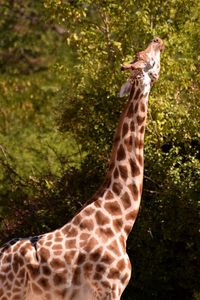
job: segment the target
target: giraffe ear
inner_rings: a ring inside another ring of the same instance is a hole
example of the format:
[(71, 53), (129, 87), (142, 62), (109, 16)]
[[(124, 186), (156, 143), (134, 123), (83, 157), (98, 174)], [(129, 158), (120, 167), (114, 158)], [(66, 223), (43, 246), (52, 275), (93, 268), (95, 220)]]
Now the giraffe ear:
[(120, 90), (119, 95), (121, 97), (125, 96), (126, 94), (130, 92), (131, 88), (132, 85), (131, 85), (130, 81), (128, 81), (122, 85)]

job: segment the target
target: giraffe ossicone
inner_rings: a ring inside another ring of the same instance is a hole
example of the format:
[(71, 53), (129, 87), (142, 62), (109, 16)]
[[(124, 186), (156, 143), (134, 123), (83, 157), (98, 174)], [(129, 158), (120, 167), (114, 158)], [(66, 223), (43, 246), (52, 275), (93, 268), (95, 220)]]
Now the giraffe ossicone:
[(145, 128), (148, 104), (148, 98), (152, 83), (159, 76), (160, 66), (160, 48), (154, 48), (155, 42), (151, 46), (148, 53), (153, 58), (154, 62), (148, 70), (142, 68), (138, 70), (133, 69), (130, 79), (130, 94), (129, 99), (121, 115), (116, 131), (108, 171), (103, 184), (91, 199), (72, 220), (61, 228), (49, 233), (43, 234), (38, 237), (27, 239), (17, 239), (7, 244), (0, 249), (0, 300), (84, 300), (120, 300), (121, 296), (131, 277), (131, 264), (126, 251), (126, 242), (137, 216), (142, 192), (144, 161), (143, 153)]

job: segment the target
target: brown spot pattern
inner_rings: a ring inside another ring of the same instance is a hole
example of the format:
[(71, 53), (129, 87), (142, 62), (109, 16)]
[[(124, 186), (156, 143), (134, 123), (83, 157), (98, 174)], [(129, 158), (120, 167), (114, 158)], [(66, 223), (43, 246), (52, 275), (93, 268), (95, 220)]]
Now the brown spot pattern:
[[(19, 249), (21, 255), (24, 256), (25, 256), (25, 255), (27, 251), (26, 247), (24, 246)], [(13, 251), (15, 252), (14, 248)]]
[(50, 253), (48, 249), (46, 248), (41, 248), (39, 253), (41, 258), (41, 261), (42, 263), (47, 262), (48, 258), (49, 260), (50, 254)]
[(73, 223), (75, 225), (79, 225), (82, 219), (80, 215), (78, 215), (74, 218)]
[(95, 252), (91, 253), (90, 258), (92, 261), (98, 261), (99, 260), (101, 256), (101, 252), (96, 250)]
[(37, 285), (34, 283), (32, 283), (32, 289), (34, 292), (34, 293), (38, 294), (38, 295), (42, 293), (42, 289)]
[(118, 144), (121, 139), (120, 135), (119, 134), (115, 136), (114, 139), (114, 144)]
[(61, 237), (56, 237), (54, 240), (55, 244), (56, 243), (62, 242), (63, 238)]
[(121, 254), (117, 243), (116, 241), (112, 241), (108, 246), (107, 248), (114, 253), (119, 256)]
[(30, 264), (27, 265), (29, 272), (30, 270), (30, 273), (31, 277), (35, 279), (38, 275), (39, 277), (40, 271), (39, 273), (39, 268), (36, 266), (34, 266)]
[(105, 266), (101, 264), (97, 264), (96, 267), (96, 272), (101, 273), (105, 272), (106, 268)]
[[(14, 262), (12, 266), (14, 273), (17, 273), (19, 268), (19, 267), (18, 263)], [(6, 266), (8, 267), (4, 267), (3, 270), (6, 274), (9, 270), (11, 268), (9, 267), (11, 266)]]
[(99, 200), (95, 200), (94, 203), (94, 205), (98, 208), (102, 207), (101, 206), (100, 201)]
[(117, 267), (120, 271), (124, 269), (126, 265), (124, 261), (124, 259), (122, 259), (117, 263)]
[(76, 268), (75, 272), (74, 273), (73, 280), (72, 281), (74, 285), (80, 285), (81, 283), (81, 277), (80, 279), (81, 275), (81, 269), (80, 268)]
[(107, 252), (106, 251), (101, 259), (101, 262), (109, 265), (114, 261), (114, 257), (109, 253)]
[(125, 240), (123, 236), (120, 236), (119, 240), (121, 245), (124, 252), (126, 251), (126, 245)]
[(126, 138), (124, 141), (126, 147), (129, 152), (133, 151), (132, 150), (133, 143), (133, 139), (131, 135), (130, 137)]
[(123, 126), (122, 133), (122, 137), (124, 137), (128, 132), (129, 128), (127, 123), (124, 123)]
[(146, 117), (144, 116), (145, 117), (137, 116), (137, 122), (139, 126), (142, 125), (145, 120)]
[(53, 245), (52, 249), (55, 250), (62, 250), (63, 249), (62, 244), (56, 244), (54, 245)]
[(90, 234), (88, 233), (83, 232), (82, 234), (81, 232), (80, 239), (81, 240), (87, 240), (89, 238)]
[(146, 111), (146, 107), (144, 103), (142, 101), (140, 105), (140, 109), (143, 113), (144, 112)]
[(126, 216), (126, 220), (135, 220), (137, 216), (138, 212), (137, 210), (133, 210), (133, 211), (127, 214)]
[(133, 109), (133, 105), (131, 102), (127, 113), (127, 117), (130, 118), (133, 116), (133, 111), (134, 113)]
[(115, 165), (113, 161), (112, 161), (109, 166), (108, 172), (109, 171), (110, 172), (114, 169)]
[(96, 233), (97, 235), (102, 237), (104, 241), (105, 240), (106, 240), (114, 235), (114, 234), (111, 228), (109, 228), (111, 227), (107, 228), (100, 227), (96, 229)]
[[(57, 290), (55, 291), (58, 296), (60, 297), (61, 295), (61, 299), (65, 298), (65, 296), (67, 293), (67, 289), (65, 288), (62, 290)], [(49, 299), (50, 300), (51, 299), (51, 297), (50, 295), (50, 299), (49, 298), (46, 299)]]
[(143, 126), (141, 126), (140, 131), (139, 129), (140, 133), (142, 133), (143, 135), (145, 128), (144, 126)]
[(66, 225), (62, 228), (62, 232), (64, 235), (67, 234), (70, 227), (69, 225)]
[(122, 144), (121, 144), (117, 152), (117, 160), (120, 161), (125, 159), (126, 157), (126, 155), (123, 147)]
[(131, 171), (132, 177), (136, 177), (136, 176), (140, 175), (140, 170), (135, 161), (136, 160), (130, 159), (129, 158), (129, 162), (131, 167)]
[(117, 195), (120, 195), (121, 191), (123, 187), (121, 183), (117, 182), (114, 182), (112, 186), (112, 188), (113, 192)]
[(136, 158), (141, 166), (143, 166), (143, 158), (140, 154), (136, 154)]
[(113, 226), (116, 232), (120, 231), (122, 228), (123, 224), (122, 220), (118, 218), (118, 219), (113, 220)]
[(89, 253), (89, 251), (90, 253), (97, 244), (98, 243), (96, 239), (92, 237), (93, 238), (89, 238), (91, 239), (89, 240), (84, 248), (85, 251)]
[(78, 266), (79, 265), (83, 263), (84, 261), (85, 263), (86, 255), (83, 253), (79, 253), (79, 255), (77, 261)]
[(55, 284), (56, 285), (60, 285), (65, 283), (66, 281), (66, 273), (62, 272), (60, 273), (56, 273), (53, 278), (53, 280)]
[(133, 191), (133, 195), (134, 194), (137, 199), (139, 194), (138, 190), (137, 186), (136, 186), (134, 183), (132, 187)]
[(90, 207), (87, 207), (84, 209), (84, 213), (88, 216), (92, 215), (94, 211), (94, 209)]
[(139, 87), (134, 97), (136, 100), (138, 99), (141, 92), (140, 88)]
[[(1, 267), (3, 268), (1, 269), (3, 273), (8, 273), (10, 270), (10, 265), (9, 265), (5, 262), (3, 262), (3, 265), (4, 263), (6, 264)], [(16, 263), (14, 263), (16, 266), (17, 267)], [(16, 274), (16, 271), (15, 272)]]
[(131, 202), (129, 194), (126, 192), (125, 192), (122, 197), (122, 203), (125, 209), (127, 209), (131, 206)]
[(101, 280), (102, 279), (102, 275), (101, 274), (96, 272), (93, 277), (94, 280)]
[(65, 247), (68, 249), (77, 247), (76, 246), (76, 239), (69, 239), (65, 241)]
[(46, 247), (51, 247), (53, 243), (51, 242), (53, 241), (49, 241), (44, 244)]
[(47, 266), (43, 266), (42, 271), (43, 269), (43, 274), (47, 276), (49, 276), (51, 273), (51, 269)]
[(114, 177), (116, 180), (119, 176), (119, 172), (116, 166), (114, 173)]
[(133, 120), (132, 120), (130, 124), (130, 129), (133, 133), (135, 130), (135, 124)]
[[(17, 252), (17, 251), (21, 245), (20, 242), (16, 242), (16, 244), (14, 244), (13, 249), (13, 253), (16, 252)], [(8, 251), (11, 249), (9, 248), (6, 250)]]
[(46, 289), (50, 287), (49, 283), (47, 278), (40, 278), (38, 281), (38, 283), (41, 287), (42, 285), (42, 288)]
[(18, 277), (24, 279), (25, 277), (24, 278), (25, 274), (25, 269), (23, 268), (19, 271), (18, 276)]
[(132, 194), (135, 201), (139, 200), (138, 199), (139, 194), (138, 189), (136, 185), (137, 184), (132, 183), (134, 184), (132, 184), (128, 186)]
[(62, 236), (60, 232), (61, 231), (55, 231), (55, 237), (58, 238), (62, 238)]
[(128, 225), (127, 225), (124, 227), (124, 231), (126, 234), (128, 236), (132, 228), (132, 226)]
[(94, 226), (94, 224), (92, 220), (90, 219), (85, 219), (81, 222), (80, 227), (82, 229), (88, 229), (89, 231), (93, 230)]
[(135, 104), (134, 112), (137, 113), (139, 105), (138, 102)]
[(124, 166), (120, 165), (119, 168), (120, 175), (122, 179), (127, 180), (128, 176), (128, 171), (126, 166)]
[(55, 269), (64, 268), (65, 267), (65, 263), (61, 260), (57, 258), (55, 258), (51, 260), (50, 265)]
[(93, 268), (93, 264), (89, 262), (85, 263), (84, 267), (83, 265), (84, 274), (87, 276), (90, 276), (88, 275), (92, 272)]
[(96, 220), (98, 225), (103, 225), (103, 226), (108, 224), (110, 221), (111, 220), (100, 211), (97, 211), (95, 217), (96, 215)]
[[(12, 282), (14, 278), (14, 274), (13, 273), (9, 273), (7, 277), (8, 277), (8, 279)], [(21, 274), (21, 271), (20, 272)], [(19, 275), (20, 277), (20, 274)], [(22, 277), (23, 277), (23, 276), (22, 275)], [(0, 294), (0, 296), (1, 296), (1, 295)]]
[(67, 236), (69, 237), (73, 237), (77, 235), (78, 233), (77, 229), (72, 227), (71, 227), (68, 232)]
[(123, 278), (122, 277), (121, 281), (124, 285), (125, 283), (128, 279), (129, 278), (128, 274), (125, 274)]
[(116, 279), (120, 278), (120, 271), (119, 270), (115, 268), (111, 268), (108, 274), (108, 278)]
[(71, 262), (74, 257), (76, 253), (76, 251), (74, 250), (70, 250), (72, 251), (67, 251), (64, 256), (65, 261), (69, 266), (71, 263)]
[(105, 199), (108, 200), (115, 198), (114, 197), (113, 193), (109, 190), (106, 194)]
[(122, 213), (120, 206), (117, 201), (113, 202), (109, 202), (104, 205), (104, 208), (112, 215), (121, 215)]
[(61, 255), (63, 251), (61, 250), (56, 250), (58, 251), (54, 251), (54, 255), (56, 256), (60, 256)]
[(143, 148), (144, 144), (143, 140), (139, 140), (136, 136), (135, 141), (135, 147), (141, 149)]
[(109, 289), (111, 288), (110, 283), (106, 281), (101, 281), (101, 284), (104, 288)]

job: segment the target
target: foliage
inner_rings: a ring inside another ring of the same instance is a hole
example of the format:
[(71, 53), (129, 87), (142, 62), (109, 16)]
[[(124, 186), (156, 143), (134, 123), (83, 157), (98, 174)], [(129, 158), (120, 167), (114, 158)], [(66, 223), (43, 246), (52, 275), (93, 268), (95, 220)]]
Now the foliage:
[(172, 0), (165, 2), (159, 0), (149, 1), (126, 0), (121, 3), (115, 0), (104, 1), (80, 0), (65, 1), (57, 0), (44, 0), (44, 8), (41, 1), (2, 1), (3, 17), (0, 22), (1, 42), (1, 81), (0, 160), (2, 168), (0, 174), (0, 209), (2, 236), (2, 241), (9, 236), (33, 234), (50, 230), (64, 224), (96, 189), (102, 180), (107, 166), (114, 130), (125, 100), (118, 97), (119, 86), (126, 80), (127, 75), (121, 74), (120, 65), (123, 60), (129, 61), (135, 52), (142, 49), (155, 34), (165, 39), (166, 49), (162, 56), (161, 77), (151, 92), (145, 146), (145, 178), (141, 212), (129, 240), (128, 250), (133, 262), (133, 277), (122, 299), (198, 299), (199, 280), (198, 259), (198, 205), (200, 165), (199, 82), (200, 48), (199, 44), (200, 6), (199, 1)]
[[(56, 66), (62, 61), (71, 63), (71, 50), (67, 48), (67, 56), (65, 46), (63, 42), (63, 32), (61, 28), (47, 20), (42, 2), (14, 0), (16, 1), (1, 1), (0, 41), (0, 68), (1, 72), (0, 79), (0, 170), (0, 216), (2, 233), (1, 237), (2, 241), (14, 236), (32, 234), (52, 229), (55, 219), (46, 221), (48, 215), (53, 215), (49, 211), (49, 200), (52, 196), (54, 184), (67, 168), (79, 165), (79, 156), (77, 148), (79, 147), (70, 134), (66, 135), (59, 132), (55, 122), (57, 112), (56, 103), (58, 95), (62, 95), (62, 87), (65, 83), (65, 79)], [(76, 153), (76, 160), (72, 157)], [(41, 223), (37, 222), (38, 217)], [(60, 209), (63, 207), (61, 202)]]

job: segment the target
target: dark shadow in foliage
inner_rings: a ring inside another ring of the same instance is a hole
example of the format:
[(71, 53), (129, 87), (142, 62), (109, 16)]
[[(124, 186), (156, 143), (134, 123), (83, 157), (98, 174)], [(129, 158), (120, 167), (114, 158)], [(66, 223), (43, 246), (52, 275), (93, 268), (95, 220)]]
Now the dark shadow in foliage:
[[(194, 292), (199, 290), (200, 275), (199, 268), (200, 263), (199, 254), (200, 243), (198, 229), (199, 220), (198, 207), (198, 202), (200, 191), (199, 179), (197, 173), (193, 180), (197, 184), (191, 189), (186, 186), (184, 191), (171, 181), (169, 190), (165, 184), (161, 189), (156, 182), (149, 181), (148, 177), (145, 179), (143, 197), (140, 213), (137, 221), (129, 238), (128, 246), (128, 250), (133, 266), (133, 272), (131, 281), (124, 293), (122, 299), (151, 300), (149, 299), (175, 300), (179, 299), (188, 300), (194, 299)], [(151, 173), (151, 170), (146, 170), (146, 174)], [(151, 194), (150, 190), (155, 192)]]

